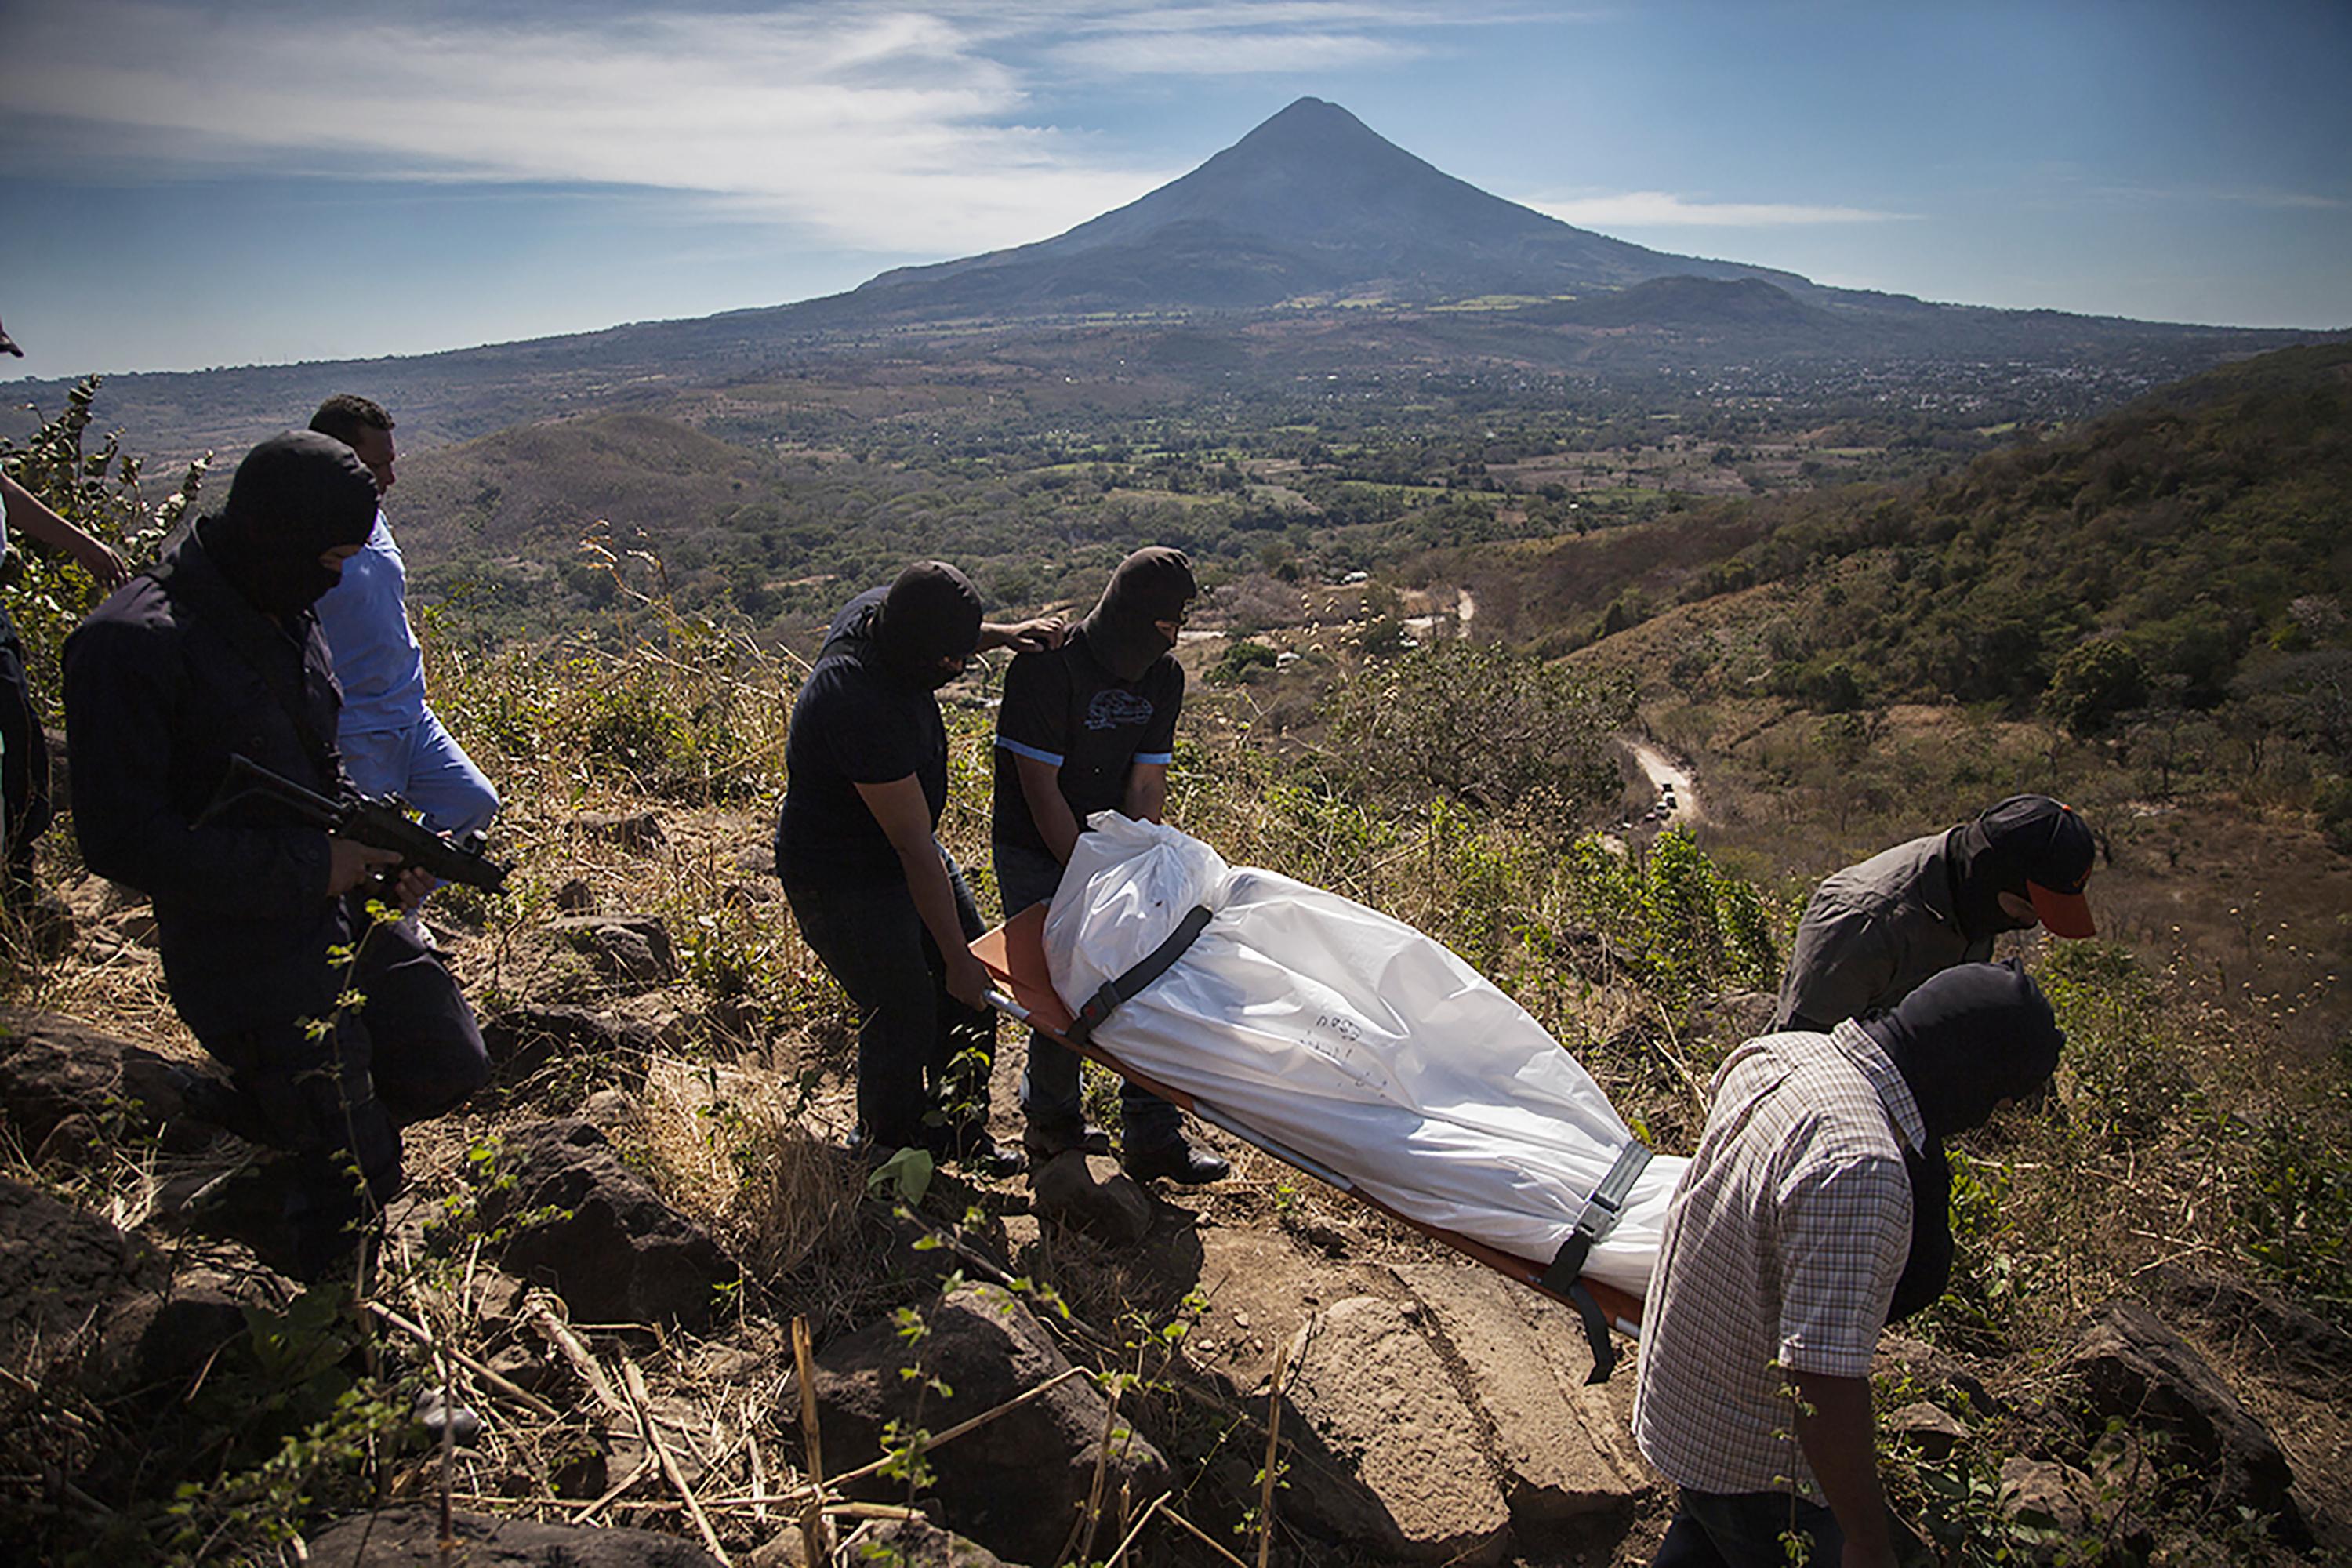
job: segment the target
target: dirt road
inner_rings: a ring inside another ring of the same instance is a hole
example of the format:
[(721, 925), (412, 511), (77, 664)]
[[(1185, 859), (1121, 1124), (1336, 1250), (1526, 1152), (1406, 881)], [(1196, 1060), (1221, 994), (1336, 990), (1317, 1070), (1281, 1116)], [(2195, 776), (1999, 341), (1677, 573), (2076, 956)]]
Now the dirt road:
[(1628, 741), (1628, 748), (1637, 764), (1662, 795), (1668, 786), (1672, 789), (1676, 809), (1673, 815), (1676, 819), (1695, 824), (1706, 819), (1691, 774), (1662, 751), (1644, 742)]

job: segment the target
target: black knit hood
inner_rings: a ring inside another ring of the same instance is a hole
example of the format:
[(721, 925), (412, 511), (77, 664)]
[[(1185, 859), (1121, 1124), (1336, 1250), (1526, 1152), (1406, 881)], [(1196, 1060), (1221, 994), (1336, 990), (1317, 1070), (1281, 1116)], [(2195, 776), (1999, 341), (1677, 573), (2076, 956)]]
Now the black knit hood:
[(956, 672), (941, 668), (950, 658), (961, 663), (975, 652), (982, 622), (982, 601), (978, 590), (964, 574), (948, 563), (934, 561), (912, 563), (898, 574), (873, 616), (868, 633), (894, 674), (932, 690), (954, 679)]
[(373, 477), (356, 454), (341, 442), (313, 431), (289, 431), (258, 444), (239, 464), (222, 510), (204, 520), (196, 529), (205, 549), (229, 582), (258, 610), (283, 616), (305, 610), (340, 581), (339, 573), (320, 563), (321, 554), (338, 547), (364, 543), (373, 526), (379, 499)]
[(1911, 1089), (1927, 1131), (1927, 1147), (1905, 1155), (1914, 1191), (1913, 1243), (1888, 1321), (1902, 1319), (1935, 1302), (1947, 1288), (1953, 1251), (1949, 1220), (1950, 1173), (1944, 1140), (1981, 1125), (2002, 1100), (2027, 1097), (2051, 1079), (2065, 1041), (2050, 1005), (2030, 976), (2014, 961), (2002, 964), (1973, 963), (1945, 970), (1912, 991), (1892, 1012), (1864, 1019), (1860, 1026), (1881, 1047)]
[(1139, 680), (1156, 660), (1175, 646), (1157, 623), (1181, 621), (1199, 589), (1187, 556), (1181, 550), (1150, 546), (1129, 554), (1115, 570), (1096, 607), (1081, 625), (1087, 647), (1097, 659), (1118, 679), (1128, 681)]

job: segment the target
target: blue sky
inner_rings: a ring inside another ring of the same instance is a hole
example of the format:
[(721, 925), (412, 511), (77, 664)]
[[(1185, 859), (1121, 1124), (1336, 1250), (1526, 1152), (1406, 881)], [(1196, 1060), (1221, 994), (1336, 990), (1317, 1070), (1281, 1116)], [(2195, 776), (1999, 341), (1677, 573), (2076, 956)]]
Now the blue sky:
[(851, 287), (886, 267), (1040, 239), (1174, 178), (1302, 94), (1328, 99), (1448, 173), (1585, 226), (1671, 251), (1769, 263), (1830, 282), (1965, 302), (2250, 325), (2352, 327), (2352, 3), (2312, 3), (1658, 4), (1567, 7), (1496, 0), (1281, 0), (1149, 5), (1117, 0), (637, 6), (525, 0), (322, 7), (278, 0), (0, 0), (0, 318), (29, 354), (0, 373), (39, 376), (414, 353), (803, 299)]

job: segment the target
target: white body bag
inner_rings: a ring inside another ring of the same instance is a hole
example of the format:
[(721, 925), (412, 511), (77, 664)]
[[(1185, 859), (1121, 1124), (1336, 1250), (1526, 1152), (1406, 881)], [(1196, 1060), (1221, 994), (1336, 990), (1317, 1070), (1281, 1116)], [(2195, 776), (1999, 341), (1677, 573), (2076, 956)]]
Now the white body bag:
[[(1355, 1188), (1405, 1215), (1543, 1265), (1559, 1252), (1633, 1137), (1590, 1074), (1525, 1011), (1439, 942), (1355, 901), (1262, 869), (1229, 867), (1210, 847), (1175, 829), (1099, 812), (1080, 837), (1048, 912), (1043, 942), (1055, 990), (1073, 1012), (1154, 952), (1197, 905), (1212, 911), (1208, 923), (1171, 967), (1102, 1018), (1092, 1037), (1119, 1059), (1230, 1120), (1345, 1176)], [(1645, 1294), (1668, 1204), (1685, 1160), (1657, 1156), (1640, 1171), (1581, 1272), (1637, 1297)]]

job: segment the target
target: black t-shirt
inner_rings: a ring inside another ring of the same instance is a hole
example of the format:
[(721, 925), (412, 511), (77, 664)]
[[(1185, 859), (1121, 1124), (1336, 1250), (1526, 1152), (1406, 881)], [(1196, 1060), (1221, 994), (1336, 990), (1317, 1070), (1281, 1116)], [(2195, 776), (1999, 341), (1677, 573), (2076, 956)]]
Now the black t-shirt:
[(946, 737), (935, 694), (890, 671), (867, 632), (870, 612), (879, 606), (887, 589), (876, 588), (853, 599), (832, 623), (817, 660), (794, 703), (786, 747), (787, 789), (779, 821), (776, 847), (780, 873), (859, 879), (902, 877), (897, 852), (855, 785), (887, 782), (914, 775), (923, 789), (934, 829), (943, 810), (947, 793)]
[(1082, 628), (1072, 632), (1059, 650), (1020, 654), (1008, 668), (995, 740), (992, 837), (995, 843), (1045, 848), (1022, 789), (1015, 758), (1024, 756), (1058, 767), (1058, 786), (1083, 830), (1088, 813), (1123, 808), (1132, 763), (1169, 763), (1184, 688), (1183, 671), (1172, 655), (1161, 655), (1136, 681), (1119, 681), (1091, 655)]

